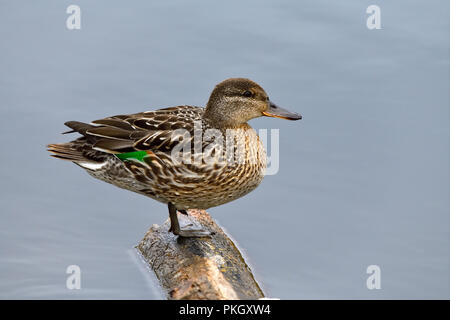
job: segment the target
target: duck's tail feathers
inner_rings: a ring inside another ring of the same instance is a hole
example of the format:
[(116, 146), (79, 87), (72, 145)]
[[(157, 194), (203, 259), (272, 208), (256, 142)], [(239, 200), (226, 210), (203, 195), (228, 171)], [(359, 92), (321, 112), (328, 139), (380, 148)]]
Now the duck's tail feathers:
[(72, 130), (62, 133), (65, 134), (77, 132), (84, 136), (86, 136), (86, 132), (87, 130), (95, 128), (96, 126), (89, 124), (81, 122), (75, 121), (70, 121), (63, 123), (68, 127), (72, 129)]
[(80, 161), (84, 161), (88, 160), (84, 157), (82, 150), (75, 145), (74, 143), (70, 142), (67, 143), (55, 144), (50, 144), (47, 146), (47, 150), (54, 154), (50, 155), (52, 156), (61, 159), (75, 162)]

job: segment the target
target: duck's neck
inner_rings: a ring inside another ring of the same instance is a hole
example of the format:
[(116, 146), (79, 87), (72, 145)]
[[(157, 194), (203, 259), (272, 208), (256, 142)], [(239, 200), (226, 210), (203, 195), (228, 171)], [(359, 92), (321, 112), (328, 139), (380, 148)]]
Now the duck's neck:
[(247, 127), (248, 125), (246, 122), (242, 123), (243, 122), (236, 121), (235, 117), (227, 112), (226, 108), (221, 105), (222, 104), (211, 105), (211, 100), (206, 107), (203, 116), (203, 121), (213, 128), (221, 130), (232, 129), (238, 129)]
[(221, 117), (215, 117), (214, 115), (208, 114), (205, 109), (205, 112), (202, 118), (205, 123), (210, 127), (221, 131), (225, 131), (228, 129), (245, 129), (249, 127), (248, 123), (238, 123), (232, 119), (228, 119)]

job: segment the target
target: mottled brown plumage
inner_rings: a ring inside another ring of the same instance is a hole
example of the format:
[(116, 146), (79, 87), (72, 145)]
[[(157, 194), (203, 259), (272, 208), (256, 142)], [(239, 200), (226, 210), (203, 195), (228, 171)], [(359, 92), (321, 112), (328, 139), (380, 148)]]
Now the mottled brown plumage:
[(256, 83), (247, 79), (237, 78), (226, 80), (216, 86), (211, 95), (206, 108), (190, 106), (179, 106), (128, 115), (119, 115), (93, 121), (91, 125), (71, 120), (65, 124), (73, 130), (68, 132), (78, 132), (83, 136), (71, 142), (60, 144), (52, 144), (47, 147), (54, 157), (72, 161), (82, 167), (94, 177), (122, 188), (137, 192), (169, 205), (169, 209), (174, 233), (186, 236), (203, 234), (180, 230), (176, 216), (176, 210), (205, 209), (223, 204), (241, 197), (256, 188), (263, 178), (266, 165), (266, 154), (257, 134), (246, 121), (263, 115), (295, 120), (300, 119), (300, 116), (277, 107), (271, 103), (265, 91)]

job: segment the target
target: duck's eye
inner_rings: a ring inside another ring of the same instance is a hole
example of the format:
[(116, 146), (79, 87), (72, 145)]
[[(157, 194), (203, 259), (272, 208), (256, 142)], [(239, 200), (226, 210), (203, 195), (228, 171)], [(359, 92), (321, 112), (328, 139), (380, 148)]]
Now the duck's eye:
[(248, 97), (252, 97), (253, 95), (253, 93), (251, 91), (247, 90), (243, 93), (243, 96)]

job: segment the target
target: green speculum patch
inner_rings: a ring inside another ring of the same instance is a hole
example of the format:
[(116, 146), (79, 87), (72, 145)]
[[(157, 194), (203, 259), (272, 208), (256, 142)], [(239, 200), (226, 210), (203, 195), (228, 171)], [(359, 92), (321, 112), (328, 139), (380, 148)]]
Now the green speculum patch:
[(135, 152), (131, 152), (116, 154), (117, 157), (123, 161), (128, 160), (134, 159), (142, 162), (143, 160), (144, 162), (144, 157), (145, 157), (149, 154), (145, 151), (133, 151)]

